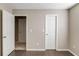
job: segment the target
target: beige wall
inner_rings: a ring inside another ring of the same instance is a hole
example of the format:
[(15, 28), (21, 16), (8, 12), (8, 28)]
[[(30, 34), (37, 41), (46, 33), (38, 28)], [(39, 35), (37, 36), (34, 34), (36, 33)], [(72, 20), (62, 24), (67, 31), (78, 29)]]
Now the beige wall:
[(68, 16), (67, 18), (68, 14), (67, 10), (13, 10), (13, 14), (15, 15), (19, 14), (17, 15), (27, 15), (28, 23), (28, 36), (27, 43), (28, 41), (27, 45), (27, 49), (45, 49), (45, 42), (44, 35), (43, 31), (45, 26), (45, 15), (48, 14), (56, 14), (58, 17), (58, 27), (57, 31), (58, 29), (57, 36), (58, 36), (57, 43), (57, 49), (67, 49), (68, 47), (67, 43), (68, 45)]
[(79, 4), (78, 4), (75, 6), (71, 9), (70, 9), (69, 13), (70, 12), (69, 14), (70, 18), (70, 22), (69, 20), (70, 23), (70, 27), (69, 25), (70, 29), (69, 27), (70, 33), (70, 42), (69, 49), (77, 55), (79, 55)]

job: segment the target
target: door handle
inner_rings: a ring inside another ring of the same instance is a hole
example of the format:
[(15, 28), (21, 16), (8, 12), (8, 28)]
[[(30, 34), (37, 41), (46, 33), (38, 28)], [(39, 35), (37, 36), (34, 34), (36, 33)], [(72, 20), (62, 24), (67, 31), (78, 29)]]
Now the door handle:
[(3, 36), (3, 38), (6, 38), (8, 36)]
[(47, 35), (49, 34), (44, 34)]

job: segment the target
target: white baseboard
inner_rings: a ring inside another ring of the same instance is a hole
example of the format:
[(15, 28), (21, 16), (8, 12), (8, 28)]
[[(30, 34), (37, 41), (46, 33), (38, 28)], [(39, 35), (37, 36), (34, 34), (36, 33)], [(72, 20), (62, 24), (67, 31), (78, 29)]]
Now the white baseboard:
[(79, 56), (77, 55), (72, 51), (69, 49), (56, 49), (56, 51), (68, 51), (74, 55), (75, 56)]
[(75, 56), (79, 56), (77, 55), (72, 51), (69, 49), (68, 51), (74, 55)]
[(45, 49), (27, 49), (27, 51), (45, 51)]
[(56, 49), (56, 51), (68, 51), (68, 49)]

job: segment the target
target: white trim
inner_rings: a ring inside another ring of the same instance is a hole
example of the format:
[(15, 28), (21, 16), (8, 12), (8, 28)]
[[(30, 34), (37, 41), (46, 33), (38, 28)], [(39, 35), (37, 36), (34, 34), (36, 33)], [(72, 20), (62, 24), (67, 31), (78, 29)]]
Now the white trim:
[(45, 51), (45, 49), (27, 49), (27, 51)]
[(69, 49), (56, 49), (56, 51), (69, 51)]
[(74, 55), (74, 56), (78, 56), (78, 55), (74, 53), (74, 52), (69, 49), (68, 51)]
[(28, 43), (28, 15), (26, 14), (14, 14), (14, 16), (26, 16), (26, 49), (27, 51)]
[(55, 44), (56, 46), (56, 50), (58, 46), (58, 15), (56, 15), (56, 35), (55, 33), (56, 37), (55, 35), (56, 42)]

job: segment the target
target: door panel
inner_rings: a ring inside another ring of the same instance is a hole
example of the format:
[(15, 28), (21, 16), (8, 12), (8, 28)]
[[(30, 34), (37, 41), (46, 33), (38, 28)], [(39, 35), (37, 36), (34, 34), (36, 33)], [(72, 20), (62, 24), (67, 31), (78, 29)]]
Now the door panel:
[(14, 16), (10, 13), (7, 11), (3, 10), (3, 25), (2, 23), (3, 27), (3, 55), (6, 56), (10, 54), (14, 49), (14, 43), (15, 45), (14, 40)]
[(26, 42), (26, 19), (19, 19), (18, 22), (18, 32), (19, 30), (18, 36), (19, 42), (24, 42), (22, 43)]
[(55, 49), (55, 16), (51, 15), (47, 15), (46, 18), (46, 28), (45, 37), (45, 41), (46, 43), (45, 42), (46, 48), (47, 49)]

